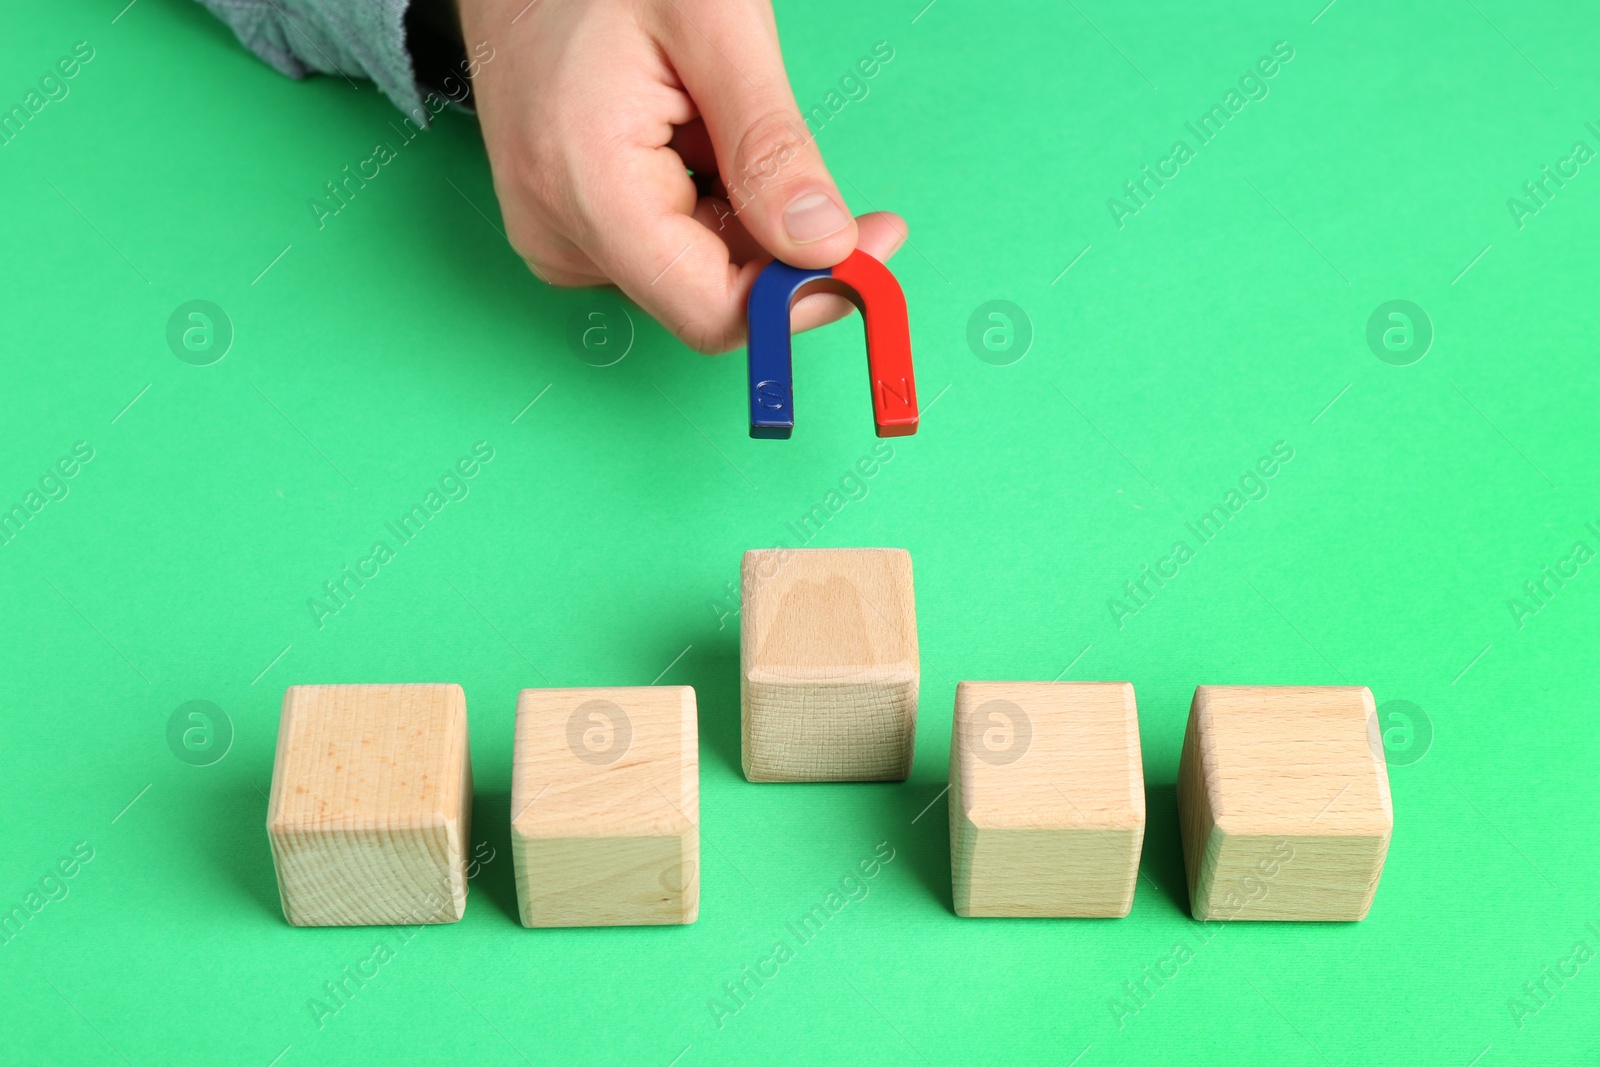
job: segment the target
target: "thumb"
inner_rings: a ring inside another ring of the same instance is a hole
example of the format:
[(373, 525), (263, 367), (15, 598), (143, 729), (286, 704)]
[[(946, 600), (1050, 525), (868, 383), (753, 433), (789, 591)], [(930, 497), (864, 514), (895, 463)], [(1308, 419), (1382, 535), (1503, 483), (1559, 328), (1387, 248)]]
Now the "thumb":
[(822, 268), (838, 264), (855, 249), (858, 237), (856, 222), (849, 212), (796, 105), (785, 70), (771, 9), (764, 3), (689, 3), (674, 4), (663, 40), (679, 76), (704, 119), (730, 203), (748, 232), (774, 257), (801, 268)]

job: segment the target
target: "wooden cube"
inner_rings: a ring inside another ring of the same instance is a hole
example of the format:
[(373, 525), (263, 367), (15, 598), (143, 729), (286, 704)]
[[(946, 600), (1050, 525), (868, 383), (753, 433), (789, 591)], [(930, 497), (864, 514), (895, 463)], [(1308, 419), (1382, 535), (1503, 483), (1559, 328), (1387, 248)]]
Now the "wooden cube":
[(1384, 864), (1393, 825), (1391, 794), (1372, 694), (1364, 687), (1201, 686), (1195, 691), (1181, 757), (1177, 795), (1193, 916), (1203, 920), (1361, 920), (1369, 911)]
[(955, 910), (961, 916), (1058, 917), (1123, 917), (1130, 911), (1138, 875), (1146, 812), (1135, 693), (1130, 683), (961, 682), (957, 688), (949, 772), (951, 855)]
[(512, 792), (512, 845), (521, 921), (529, 927), (685, 924), (696, 921), (699, 901), (699, 808), (696, 697), (688, 686), (524, 689), (517, 705)]
[(289, 687), (283, 701), (267, 824), (285, 918), (296, 926), (445, 923), (462, 918), (467, 892), (466, 857), (469, 847), (472, 789), (465, 700), (461, 686), (450, 684), (314, 685)]
[(773, 549), (746, 552), (741, 569), (741, 706), (743, 770), (750, 781), (903, 781), (911, 772), (920, 673), (910, 553), (899, 549)]

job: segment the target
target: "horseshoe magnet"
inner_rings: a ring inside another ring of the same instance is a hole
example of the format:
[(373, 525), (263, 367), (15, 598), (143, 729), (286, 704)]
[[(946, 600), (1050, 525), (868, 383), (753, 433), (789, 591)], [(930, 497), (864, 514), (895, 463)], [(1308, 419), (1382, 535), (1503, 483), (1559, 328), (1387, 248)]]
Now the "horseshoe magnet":
[(784, 439), (791, 437), (794, 423), (790, 310), (797, 297), (816, 291), (832, 292), (850, 299), (863, 314), (875, 428), (878, 437), (906, 436), (916, 433), (919, 419), (911, 354), (907, 305), (900, 286), (886, 265), (859, 249), (834, 268), (801, 269), (775, 260), (762, 271), (752, 289), (748, 303), (748, 350), (750, 437)]

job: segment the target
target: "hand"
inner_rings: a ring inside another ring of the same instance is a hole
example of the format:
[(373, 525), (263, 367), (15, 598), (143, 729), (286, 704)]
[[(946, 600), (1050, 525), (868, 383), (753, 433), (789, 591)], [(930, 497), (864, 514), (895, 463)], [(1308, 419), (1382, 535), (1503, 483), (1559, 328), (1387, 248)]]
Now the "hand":
[[(874, 213), (852, 219), (797, 108), (783, 64), (772, 10), (762, 0), (458, 0), (467, 49), (486, 41), (494, 50), (474, 78), (474, 93), (507, 233), (514, 248), (541, 279), (559, 286), (615, 284), (689, 346), (703, 353), (723, 352), (743, 344), (747, 292), (770, 256), (809, 269), (836, 265), (857, 247), (886, 261), (905, 239), (905, 223), (890, 213)], [(847, 315), (852, 306), (841, 296), (817, 293), (798, 302), (792, 316), (796, 331), (814, 327)]]

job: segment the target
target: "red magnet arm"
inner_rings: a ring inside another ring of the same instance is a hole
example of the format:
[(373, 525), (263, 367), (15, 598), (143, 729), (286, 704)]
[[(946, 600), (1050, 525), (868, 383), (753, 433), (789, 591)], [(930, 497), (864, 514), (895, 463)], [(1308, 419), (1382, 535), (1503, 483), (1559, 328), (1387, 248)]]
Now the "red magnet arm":
[(880, 437), (913, 435), (917, 430), (919, 418), (910, 342), (907, 304), (899, 283), (885, 265), (858, 248), (846, 260), (832, 268), (832, 279), (853, 291), (856, 305), (863, 314), (876, 434)]

